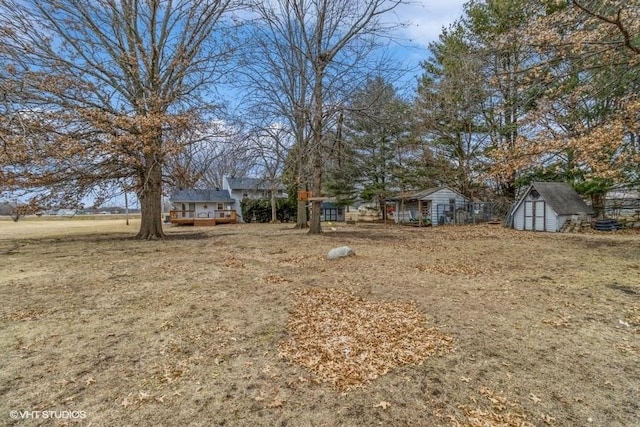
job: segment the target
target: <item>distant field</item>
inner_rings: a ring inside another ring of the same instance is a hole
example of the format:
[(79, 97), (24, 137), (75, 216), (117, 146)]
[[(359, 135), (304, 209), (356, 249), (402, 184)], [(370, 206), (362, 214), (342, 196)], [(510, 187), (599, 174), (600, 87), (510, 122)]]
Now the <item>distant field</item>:
[[(640, 426), (640, 234), (554, 234), (519, 232), (489, 225), (427, 228), (333, 223), (322, 236), (310, 236), (285, 224), (238, 224), (205, 228), (167, 227), (168, 240), (145, 242), (135, 240), (139, 222), (114, 219), (95, 221), (0, 221), (0, 425), (197, 426)], [(11, 411), (84, 411), (81, 420), (17, 420), (10, 417)], [(381, 371), (356, 387), (340, 387), (364, 368), (375, 366)], [(324, 259), (330, 249), (344, 244), (354, 249), (357, 256), (335, 261)], [(429, 353), (416, 365), (412, 353), (451, 342), (453, 348)], [(313, 343), (293, 334), (311, 329), (324, 335)], [(409, 341), (395, 340), (393, 334), (409, 336)]]
[[(96, 220), (103, 220), (126, 219), (126, 214), (93, 214), (89, 215), (43, 215), (39, 216), (35, 215), (29, 215), (20, 218), (18, 222), (25, 222), (60, 221), (73, 221)], [(9, 216), (0, 216), (0, 222), (6, 221), (7, 222), (13, 222), (13, 219)], [(129, 213), (129, 219), (141, 218), (139, 213)]]
[(62, 237), (83, 234), (129, 232), (137, 232), (140, 222), (139, 218), (130, 218), (128, 227), (123, 215), (121, 219), (116, 215), (99, 215), (94, 221), (89, 217), (81, 219), (51, 216), (42, 218), (34, 217), (23, 218), (17, 222), (9, 221), (0, 221), (0, 240), (5, 239), (35, 238), (42, 237)]

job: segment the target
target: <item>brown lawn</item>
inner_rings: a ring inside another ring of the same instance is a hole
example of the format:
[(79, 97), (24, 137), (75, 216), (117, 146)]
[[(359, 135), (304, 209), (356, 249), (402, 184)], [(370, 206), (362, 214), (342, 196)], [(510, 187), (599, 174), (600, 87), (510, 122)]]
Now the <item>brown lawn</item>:
[[(535, 234), (488, 226), (417, 228), (374, 225), (331, 225), (322, 236), (309, 236), (286, 225), (232, 225), (203, 228), (167, 227), (167, 241), (140, 242), (133, 239), (138, 225), (124, 226), (124, 221), (0, 221), (0, 425), (171, 426), (440, 426), (640, 426), (640, 234)], [(81, 411), (86, 418), (14, 420), (10, 411), (49, 411)], [(329, 249), (344, 245), (352, 246), (357, 256), (335, 261), (324, 259)]]

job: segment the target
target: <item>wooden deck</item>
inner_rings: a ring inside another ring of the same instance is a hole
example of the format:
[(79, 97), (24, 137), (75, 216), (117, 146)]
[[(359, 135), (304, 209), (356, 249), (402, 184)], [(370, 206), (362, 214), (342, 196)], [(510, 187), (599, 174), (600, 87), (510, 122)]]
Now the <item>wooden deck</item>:
[(193, 211), (172, 210), (170, 213), (170, 223), (178, 225), (207, 226), (214, 226), (220, 224), (224, 224), (237, 223), (237, 214), (235, 210), (223, 210), (225, 211), (217, 210), (213, 212), (213, 217), (197, 217)]

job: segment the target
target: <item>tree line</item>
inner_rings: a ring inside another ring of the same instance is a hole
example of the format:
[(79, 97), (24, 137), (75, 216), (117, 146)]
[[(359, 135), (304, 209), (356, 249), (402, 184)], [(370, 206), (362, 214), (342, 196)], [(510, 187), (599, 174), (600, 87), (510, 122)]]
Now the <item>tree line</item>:
[[(77, 0), (1, 0), (0, 7), (0, 195), (29, 197), (30, 206), (77, 206), (89, 193), (97, 203), (118, 191), (135, 191), (143, 214), (138, 238), (162, 238), (161, 195), (175, 188), (221, 187), (222, 175), (259, 175), (274, 188), (284, 181), (293, 195), (302, 190), (313, 192), (310, 233), (321, 233), (319, 196), (329, 195), (346, 204), (358, 199), (382, 202), (393, 192), (447, 184), (473, 199), (514, 201), (519, 188), (534, 180), (559, 180), (572, 183), (580, 192), (597, 200), (615, 183), (638, 184), (640, 152), (639, 129), (640, 5), (637, 1), (571, 0), (470, 0), (462, 15), (425, 48), (421, 74), (410, 96), (402, 95), (397, 85), (409, 69), (389, 54), (391, 43), (399, 41), (403, 23), (393, 19), (403, 0), (285, 0), (238, 2), (234, 0), (102, 0), (96, 3)], [(308, 227), (306, 202), (298, 203), (297, 227)], [(236, 97), (230, 105), (221, 100), (232, 90)]]

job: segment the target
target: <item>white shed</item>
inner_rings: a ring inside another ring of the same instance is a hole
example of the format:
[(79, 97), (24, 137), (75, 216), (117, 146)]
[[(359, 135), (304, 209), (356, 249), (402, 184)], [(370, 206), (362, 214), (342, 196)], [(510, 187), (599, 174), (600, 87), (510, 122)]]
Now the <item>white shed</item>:
[(514, 229), (521, 230), (559, 232), (567, 220), (578, 219), (590, 221), (593, 214), (592, 208), (587, 205), (573, 188), (569, 184), (562, 182), (534, 182), (527, 189), (522, 196), (513, 207), (511, 222)]
[(394, 219), (396, 223), (415, 223), (419, 225), (431, 225), (435, 226), (445, 224), (458, 224), (470, 222), (471, 215), (470, 210), (470, 200), (460, 193), (448, 187), (444, 186), (414, 192), (404, 193), (392, 198), (388, 199), (388, 202), (395, 202), (395, 206)]

